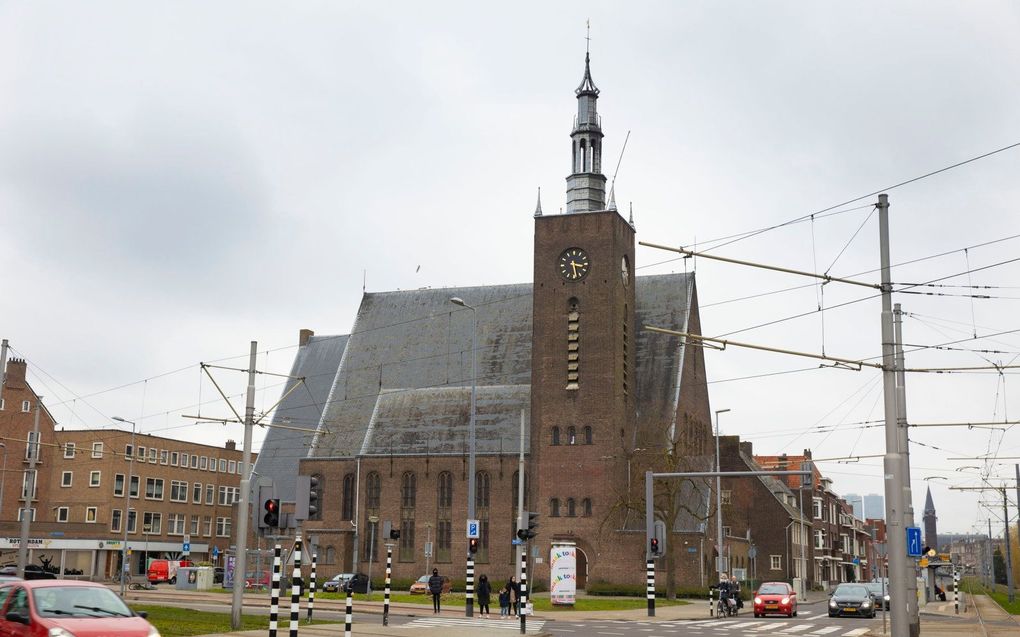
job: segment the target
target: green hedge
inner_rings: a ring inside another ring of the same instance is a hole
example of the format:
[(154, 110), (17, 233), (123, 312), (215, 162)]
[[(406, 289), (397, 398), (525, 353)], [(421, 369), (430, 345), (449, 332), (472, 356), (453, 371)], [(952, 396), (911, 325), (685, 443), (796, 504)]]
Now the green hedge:
[[(585, 590), (588, 595), (597, 596), (612, 596), (645, 598), (646, 594), (646, 586), (642, 584), (634, 584), (636, 585), (611, 583), (604, 581), (588, 582)], [(705, 587), (676, 587), (676, 597), (681, 598), (707, 599), (709, 590)], [(656, 585), (656, 597), (665, 597), (666, 589), (664, 585)], [(752, 593), (746, 586), (741, 588), (741, 597), (745, 600), (749, 600)]]

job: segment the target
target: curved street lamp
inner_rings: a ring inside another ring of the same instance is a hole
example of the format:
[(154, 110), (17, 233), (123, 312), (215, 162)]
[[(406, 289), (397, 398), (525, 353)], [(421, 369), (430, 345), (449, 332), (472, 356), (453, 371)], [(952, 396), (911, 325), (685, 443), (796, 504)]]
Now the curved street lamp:
[(132, 429), (131, 438), (131, 443), (132, 457), (128, 458), (129, 464), (129, 471), (127, 480), (124, 486), (125, 507), (121, 522), (123, 526), (123, 541), (121, 553), (120, 594), (123, 599), (125, 594), (127, 573), (129, 568), (128, 563), (127, 547), (128, 537), (128, 522), (130, 511), (130, 487), (133, 476), (133, 466), (135, 451), (135, 431), (136, 423), (114, 415), (113, 420), (131, 425)]

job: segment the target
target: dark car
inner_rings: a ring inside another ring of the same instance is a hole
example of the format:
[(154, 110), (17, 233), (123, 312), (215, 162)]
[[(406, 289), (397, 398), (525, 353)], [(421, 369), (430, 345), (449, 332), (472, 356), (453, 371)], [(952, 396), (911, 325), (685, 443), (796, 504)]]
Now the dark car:
[[(25, 568), (24, 580), (57, 579), (56, 574), (50, 572), (35, 564), (28, 564)], [(17, 576), (17, 566), (5, 566), (0, 569), (0, 576)]]
[(883, 608), (886, 610), (890, 610), (890, 598), (888, 585), (880, 582), (872, 582), (864, 584), (868, 589), (875, 601), (876, 608)]
[(347, 581), (343, 589), (345, 592), (350, 591), (354, 593), (368, 593), (369, 587), (369, 577), (363, 573), (357, 573)]
[(340, 592), (344, 590), (348, 581), (356, 575), (353, 573), (341, 573), (336, 575), (322, 584), (322, 590), (325, 592)]
[(843, 583), (838, 586), (830, 596), (828, 607), (828, 617), (835, 617), (844, 615), (853, 616), (875, 617), (875, 607), (874, 600), (869, 590), (864, 584), (854, 583)]
[(224, 572), (225, 572), (223, 567), (214, 567), (214, 583), (223, 583), (224, 579)]

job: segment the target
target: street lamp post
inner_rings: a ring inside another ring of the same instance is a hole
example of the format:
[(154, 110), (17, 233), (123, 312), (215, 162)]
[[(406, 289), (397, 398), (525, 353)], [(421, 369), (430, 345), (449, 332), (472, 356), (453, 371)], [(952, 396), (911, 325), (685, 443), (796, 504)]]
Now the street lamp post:
[(371, 581), (372, 565), (375, 560), (374, 541), (377, 524), (380, 518), (375, 515), (371, 515), (367, 518), (371, 525), (368, 574), (367, 595), (370, 599), (371, 593)]
[[(717, 549), (718, 555), (716, 567), (717, 575), (717, 582), (721, 581), (724, 575), (723, 564), (723, 530), (721, 502), (721, 476), (716, 475), (716, 482), (717, 527)], [(716, 430), (715, 434), (716, 450), (716, 471), (721, 473), (720, 452), (720, 430), (719, 426), (720, 414), (730, 412), (730, 408), (715, 410), (716, 420)]]
[(128, 458), (129, 464), (129, 472), (124, 488), (125, 507), (122, 519), (123, 531), (123, 541), (121, 554), (120, 593), (122, 597), (125, 595), (127, 573), (129, 569), (127, 552), (128, 530), (128, 523), (130, 512), (130, 498), (131, 484), (133, 477), (133, 465), (135, 453), (135, 431), (136, 423), (117, 416), (113, 416), (113, 420), (131, 425), (132, 429), (131, 438), (131, 457)]
[[(475, 505), (476, 491), (475, 476), (476, 428), (477, 348), (477, 313), (476, 308), (468, 304), (462, 299), (458, 297), (451, 297), (450, 302), (454, 304), (472, 310), (471, 351), (472, 366), (471, 395), (469, 427), (468, 490), (468, 520), (474, 520), (476, 513)], [(465, 606), (465, 614), (469, 617), (473, 616), (473, 556), (468, 549), (467, 554), (468, 567), (467, 588), (467, 596)]]
[[(3, 504), (4, 486), (6, 473), (7, 455), (7, 448), (6, 443), (0, 442), (0, 448), (3, 448), (3, 460), (2, 471), (0, 471), (0, 512), (2, 512)], [(0, 519), (2, 519), (1, 515)]]

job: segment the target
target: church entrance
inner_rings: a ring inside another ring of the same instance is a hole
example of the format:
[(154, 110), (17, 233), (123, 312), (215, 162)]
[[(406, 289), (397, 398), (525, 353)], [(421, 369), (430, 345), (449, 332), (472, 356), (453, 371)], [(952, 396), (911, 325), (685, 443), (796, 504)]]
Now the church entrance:
[(576, 562), (576, 589), (579, 591), (586, 588), (587, 576), (587, 558), (582, 548), (576, 547), (576, 552), (575, 556)]

